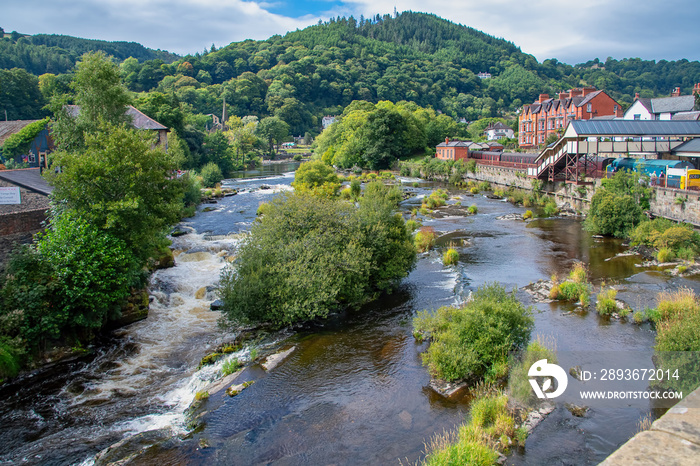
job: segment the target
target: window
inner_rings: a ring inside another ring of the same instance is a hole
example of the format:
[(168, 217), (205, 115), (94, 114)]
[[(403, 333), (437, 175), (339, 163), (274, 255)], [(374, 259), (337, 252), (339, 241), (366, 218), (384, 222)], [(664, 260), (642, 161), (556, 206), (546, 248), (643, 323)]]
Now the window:
[(618, 106), (616, 105), (615, 104), (613, 109), (615, 114), (616, 112), (617, 114), (618, 108)]
[(634, 120), (641, 120), (641, 114), (634, 114)]
[(592, 105), (593, 104), (589, 103), (587, 105), (587, 112), (590, 113), (592, 112)]

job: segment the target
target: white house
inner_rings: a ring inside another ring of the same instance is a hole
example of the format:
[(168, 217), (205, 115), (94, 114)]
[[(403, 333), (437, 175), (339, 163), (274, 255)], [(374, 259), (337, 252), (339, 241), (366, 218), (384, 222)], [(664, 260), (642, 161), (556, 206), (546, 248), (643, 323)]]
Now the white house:
[(485, 129), (484, 133), (488, 141), (492, 141), (504, 138), (512, 138), (514, 135), (514, 130), (501, 122), (499, 122), (490, 125)]
[[(680, 88), (676, 87), (671, 97), (657, 98), (640, 98), (637, 93), (635, 101), (625, 113), (623, 117), (624, 120), (672, 120), (675, 114), (686, 112), (694, 111), (695, 99), (694, 95), (688, 95), (684, 96), (680, 95)], [(700, 85), (696, 85), (694, 89), (700, 89)]]

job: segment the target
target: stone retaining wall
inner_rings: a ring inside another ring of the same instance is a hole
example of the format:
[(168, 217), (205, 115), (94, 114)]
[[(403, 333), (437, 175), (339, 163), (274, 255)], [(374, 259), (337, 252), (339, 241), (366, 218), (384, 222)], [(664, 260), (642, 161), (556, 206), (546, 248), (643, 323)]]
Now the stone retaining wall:
[(638, 433), (599, 465), (607, 466), (650, 465), (688, 465), (697, 464), (700, 459), (700, 388), (688, 395), (660, 418), (654, 422), (649, 430)]
[(686, 191), (669, 188), (661, 188), (657, 188), (654, 196), (650, 204), (650, 211), (654, 216), (667, 218), (676, 221), (690, 223), (700, 228), (700, 192), (694, 191)]

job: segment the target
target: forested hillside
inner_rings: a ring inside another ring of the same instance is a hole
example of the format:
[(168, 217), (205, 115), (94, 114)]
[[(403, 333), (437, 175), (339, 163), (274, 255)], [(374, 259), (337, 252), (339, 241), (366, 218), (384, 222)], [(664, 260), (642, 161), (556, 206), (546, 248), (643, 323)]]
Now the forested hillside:
[[(428, 14), (406, 12), (394, 17), (388, 15), (369, 18), (340, 18), (262, 41), (247, 40), (168, 63), (172, 56), (142, 48), (136, 44), (93, 41), (57, 36), (38, 36), (0, 40), (0, 68), (22, 68), (35, 76), (0, 74), (0, 80), (14, 79), (12, 86), (28, 91), (13, 96), (0, 91), (0, 111), (9, 107), (10, 118), (28, 118), (35, 101), (16, 102), (37, 96), (37, 85), (45, 99), (66, 88), (71, 76), (66, 76), (82, 51), (99, 46), (119, 62), (125, 85), (133, 92), (159, 92), (174, 97), (191, 115), (221, 114), (225, 97), (229, 115), (266, 117), (275, 116), (286, 122), (292, 134), (319, 133), (322, 115), (340, 115), (346, 106), (355, 100), (400, 102), (406, 100), (453, 117), (472, 121), (480, 118), (501, 116), (535, 100), (540, 93), (553, 93), (582, 85), (595, 85), (623, 104), (631, 104), (636, 92), (645, 97), (668, 95), (678, 85), (684, 95), (690, 93), (694, 83), (700, 82), (700, 63), (686, 61), (647, 61), (634, 58), (601, 62), (597, 59), (573, 67), (553, 59), (539, 63), (533, 56), (523, 53), (515, 44)], [(478, 79), (479, 72), (490, 72), (491, 79)]]
[(0, 69), (21, 68), (38, 76), (45, 73), (51, 73), (58, 74), (71, 72), (79, 58), (86, 52), (102, 51), (120, 61), (133, 57), (140, 61), (154, 60), (158, 59), (171, 63), (178, 59), (177, 55), (163, 51), (149, 49), (140, 44), (133, 42), (112, 42), (77, 38), (68, 36), (42, 34), (30, 36), (23, 36), (15, 33), (0, 42)]

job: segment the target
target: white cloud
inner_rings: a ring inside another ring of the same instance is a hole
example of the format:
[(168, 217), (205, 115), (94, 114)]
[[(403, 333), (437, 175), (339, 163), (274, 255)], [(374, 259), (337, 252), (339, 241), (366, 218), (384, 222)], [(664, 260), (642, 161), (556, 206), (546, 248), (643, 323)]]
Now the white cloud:
[(700, 5), (696, 0), (588, 0), (584, 2), (563, 2), (559, 0), (434, 0), (428, 3), (423, 0), (345, 0), (340, 4), (328, 3), (328, 10), (318, 14), (292, 18), (270, 13), (266, 9), (276, 2), (292, 0), (264, 0), (260, 2), (237, 0), (27, 0), (4, 2), (0, 26), (28, 34), (55, 33), (95, 39), (132, 41), (182, 54), (199, 52), (213, 43), (220, 47), (244, 39), (261, 39), (311, 25), (334, 16), (350, 15), (370, 17), (406, 10), (430, 12), (452, 21), (510, 41), (539, 60), (555, 57), (561, 61), (574, 64), (598, 57), (661, 59), (699, 59), (700, 28), (696, 26)]
[(106, 40), (118, 40), (138, 42), (148, 47), (162, 49), (183, 54), (201, 51), (214, 43), (220, 47), (235, 41), (247, 39), (265, 39), (270, 36), (305, 27), (318, 21), (317, 17), (290, 18), (270, 13), (254, 2), (237, 0), (111, 0), (96, 2), (89, 0), (34, 0), (27, 2), (15, 2), (3, 8), (2, 27), (28, 34), (51, 33)]

